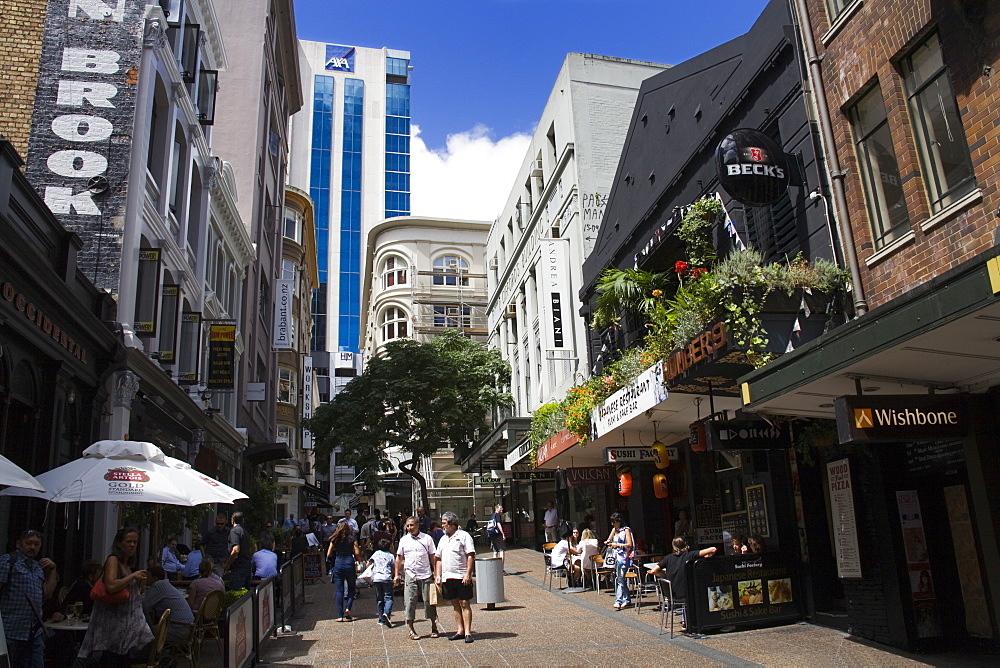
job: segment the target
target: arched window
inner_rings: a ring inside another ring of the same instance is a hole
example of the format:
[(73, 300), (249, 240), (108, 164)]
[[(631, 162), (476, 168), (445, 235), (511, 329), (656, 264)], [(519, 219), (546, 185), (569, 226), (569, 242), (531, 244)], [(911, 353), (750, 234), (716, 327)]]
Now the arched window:
[(396, 307), (389, 307), (383, 313), (381, 327), (382, 325), (382, 335), (383, 341), (387, 341), (398, 338), (404, 338), (408, 336), (408, 321), (406, 313), (403, 309)]
[(407, 264), (405, 260), (398, 256), (389, 256), (383, 263), (382, 273), (383, 289), (387, 289), (394, 286), (403, 285), (407, 284)]
[(455, 255), (443, 255), (434, 260), (433, 265), (433, 269), (435, 273), (433, 280), (434, 285), (446, 285), (453, 286), (457, 285), (468, 286), (468, 279), (464, 274), (468, 272), (469, 264), (462, 258)]

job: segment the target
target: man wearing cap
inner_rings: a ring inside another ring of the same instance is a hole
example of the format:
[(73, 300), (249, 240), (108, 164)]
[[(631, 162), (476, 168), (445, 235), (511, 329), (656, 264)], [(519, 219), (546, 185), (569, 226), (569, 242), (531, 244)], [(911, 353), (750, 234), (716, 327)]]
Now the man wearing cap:
[(43, 541), (39, 531), (27, 530), (18, 537), (14, 552), (0, 556), (0, 610), (3, 620), (10, 665), (27, 668), (44, 668), (44, 634), (40, 622), (44, 601), (52, 597), (58, 584), (58, 575), (55, 563), (47, 558), (37, 559)]

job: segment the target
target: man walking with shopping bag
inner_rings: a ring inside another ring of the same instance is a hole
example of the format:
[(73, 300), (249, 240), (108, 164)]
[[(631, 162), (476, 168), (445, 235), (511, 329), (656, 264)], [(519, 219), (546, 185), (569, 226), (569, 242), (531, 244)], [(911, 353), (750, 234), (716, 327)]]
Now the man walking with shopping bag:
[(451, 601), (454, 609), (457, 628), (456, 633), (449, 638), (453, 640), (463, 640), (467, 643), (473, 642), (471, 622), (472, 614), (470, 602), (473, 596), (472, 575), (474, 563), (475, 549), (471, 536), (461, 528), (457, 515), (452, 512), (447, 512), (442, 515), (445, 534), (438, 542), (435, 565), (436, 582), (441, 585), (443, 598)]
[(425, 609), (425, 616), (432, 622), (430, 637), (435, 638), (439, 637), (437, 622), (437, 609), (431, 601), (431, 589), (433, 589), (433, 566), (435, 558), (435, 545), (430, 536), (420, 532), (418, 521), (415, 517), (408, 517), (404, 526), (405, 532), (399, 542), (396, 555), (394, 582), (398, 584), (404, 580), (405, 573), (404, 594), (405, 620), (410, 632), (410, 639), (417, 640), (421, 637), (416, 631), (414, 626), (418, 589), (422, 593)]

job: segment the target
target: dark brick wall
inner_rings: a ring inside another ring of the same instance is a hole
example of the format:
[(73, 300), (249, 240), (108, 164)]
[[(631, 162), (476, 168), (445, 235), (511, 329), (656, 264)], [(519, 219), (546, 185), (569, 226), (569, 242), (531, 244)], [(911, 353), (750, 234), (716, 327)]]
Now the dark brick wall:
[[(125, 222), (125, 203), (132, 138), (136, 87), (142, 43), (144, 0), (128, 0), (120, 20), (92, 20), (82, 9), (70, 16), (71, 0), (51, 0), (47, 8), (25, 174), (63, 225), (76, 232), (84, 242), (78, 257), (79, 268), (100, 288), (117, 291), (121, 253), (121, 237)], [(69, 96), (70, 86), (113, 86), (114, 95)], [(103, 193), (87, 196), (88, 182), (95, 177), (107, 178), (107, 188)], [(67, 60), (68, 48), (103, 54), (89, 60), (82, 57)]]

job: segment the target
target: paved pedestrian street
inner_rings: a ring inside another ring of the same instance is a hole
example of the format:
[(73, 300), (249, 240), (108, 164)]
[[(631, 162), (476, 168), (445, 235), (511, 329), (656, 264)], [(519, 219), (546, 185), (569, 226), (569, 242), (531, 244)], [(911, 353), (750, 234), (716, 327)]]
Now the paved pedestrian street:
[[(719, 665), (742, 666), (767, 665), (850, 666), (990, 665), (985, 656), (907, 655), (853, 640), (841, 632), (805, 623), (694, 638), (659, 633), (659, 617), (650, 601), (639, 614), (634, 607), (622, 612), (612, 611), (613, 595), (606, 592), (565, 593), (542, 585), (544, 569), (541, 553), (520, 548), (506, 553), (505, 602), (488, 611), (484, 604), (473, 604), (474, 643), (451, 642), (445, 633), (438, 639), (426, 638), (431, 626), (418, 606), (416, 628), (425, 638), (412, 642), (403, 621), (403, 597), (395, 600), (391, 630), (376, 624), (373, 589), (361, 589), (353, 610), (354, 622), (336, 623), (330, 582), (308, 585), (306, 614), (293, 625), (294, 634), (269, 641), (262, 654), (263, 663), (284, 666), (484, 666)], [(455, 624), (450, 605), (438, 607), (441, 629), (453, 632)]]

